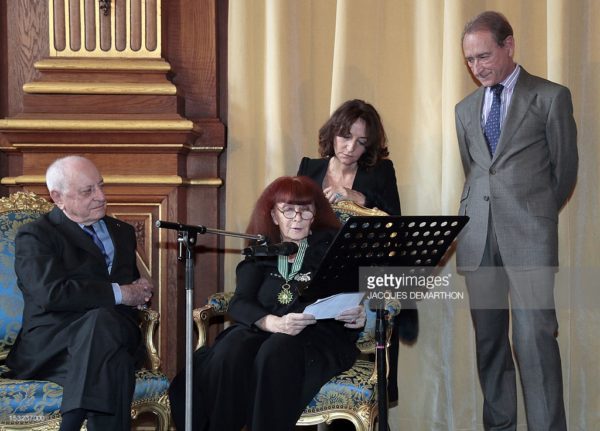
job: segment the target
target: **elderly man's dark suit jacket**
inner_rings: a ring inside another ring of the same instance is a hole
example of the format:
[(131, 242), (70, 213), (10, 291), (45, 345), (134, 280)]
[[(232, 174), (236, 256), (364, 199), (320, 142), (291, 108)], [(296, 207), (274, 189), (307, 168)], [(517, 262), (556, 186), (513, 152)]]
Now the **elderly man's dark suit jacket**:
[(457, 268), (469, 271), (479, 268), (486, 242), (489, 216), (491, 212), (500, 252), (505, 266), (522, 268), (558, 265), (558, 213), (575, 186), (578, 166), (578, 154), (576, 144), (576, 130), (570, 92), (566, 87), (529, 74), (521, 68), (495, 154), (491, 158), (481, 124), (481, 114), (485, 88), (481, 87), (456, 105), (456, 127), (461, 158), (466, 178), (460, 204), (460, 215), (468, 215), (470, 219), (460, 237), (457, 248)]
[[(66, 327), (89, 310), (100, 307), (116, 307), (111, 283), (128, 284), (139, 278), (135, 253), (136, 241), (133, 226), (110, 217), (103, 218), (112, 238), (115, 250), (112, 270), (109, 275), (102, 253), (89, 236), (75, 223), (66, 217), (62, 211), (55, 207), (51, 212), (22, 227), (16, 236), (15, 267), (19, 287), (23, 293), (25, 302), (22, 329), (7, 359), (7, 363), (16, 378), (33, 378), (41, 374), (47, 377), (50, 364), (61, 360), (65, 347), (66, 337), (62, 335)], [(133, 308), (119, 305), (117, 307), (127, 321), (134, 318)]]

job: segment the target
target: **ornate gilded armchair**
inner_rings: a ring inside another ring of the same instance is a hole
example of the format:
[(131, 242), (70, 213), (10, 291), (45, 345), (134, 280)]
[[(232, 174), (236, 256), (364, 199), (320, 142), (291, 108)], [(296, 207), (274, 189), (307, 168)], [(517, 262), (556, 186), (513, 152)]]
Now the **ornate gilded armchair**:
[[(361, 354), (352, 368), (333, 378), (323, 386), (306, 408), (296, 425), (305, 426), (331, 422), (336, 419), (345, 419), (351, 422), (357, 431), (373, 431), (377, 413), (377, 379), (376, 358), (377, 352), (373, 326), (368, 322), (364, 331), (360, 334), (357, 344)], [(233, 292), (215, 294), (210, 297), (206, 306), (194, 310), (193, 317), (199, 334), (197, 348), (207, 345), (207, 329), (213, 317), (225, 315)], [(380, 210), (364, 208), (348, 201), (337, 202), (333, 208), (340, 219), (344, 222), (352, 215), (388, 215)], [(396, 302), (388, 302), (386, 306), (388, 321), (400, 311), (400, 304)], [(389, 345), (391, 333), (391, 325), (388, 325), (387, 344)], [(368, 319), (372, 319), (375, 313), (368, 313)], [(385, 352), (387, 358), (387, 348)]]
[[(53, 204), (32, 193), (17, 192), (9, 197), (0, 199), (0, 374), (7, 370), (4, 361), (21, 327), (23, 300), (21, 292), (17, 286), (14, 270), (14, 239), (18, 228), (52, 209)], [(59, 410), (62, 398), (62, 387), (52, 382), (35, 380), (15, 380), (0, 377), (0, 431), (19, 430), (54, 430), (59, 428), (60, 422)], [(160, 361), (153, 339), (159, 318), (158, 313), (152, 310), (144, 310), (141, 326), (148, 354), (149, 369), (143, 369), (136, 372), (136, 384), (131, 414), (134, 419), (143, 412), (153, 412), (157, 420), (157, 429), (167, 431), (169, 427), (170, 413), (167, 391), (169, 384), (168, 378), (159, 371)]]

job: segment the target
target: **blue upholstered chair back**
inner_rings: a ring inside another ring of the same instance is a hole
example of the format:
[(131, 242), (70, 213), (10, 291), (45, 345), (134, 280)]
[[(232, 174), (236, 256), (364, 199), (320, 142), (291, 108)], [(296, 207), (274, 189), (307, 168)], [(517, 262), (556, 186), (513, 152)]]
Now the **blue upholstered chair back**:
[(23, 299), (21, 291), (17, 286), (14, 264), (15, 251), (14, 240), (19, 227), (36, 219), (42, 214), (49, 211), (53, 205), (40, 197), (29, 193), (18, 192), (7, 198), (0, 199), (0, 360), (4, 359), (13, 344), (22, 324)]

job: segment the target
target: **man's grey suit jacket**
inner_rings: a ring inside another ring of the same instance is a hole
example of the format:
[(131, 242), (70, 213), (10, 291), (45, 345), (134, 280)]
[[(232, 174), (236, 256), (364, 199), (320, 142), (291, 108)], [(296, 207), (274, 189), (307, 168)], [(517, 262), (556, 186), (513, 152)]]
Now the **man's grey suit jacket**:
[(529, 74), (521, 68), (495, 154), (491, 156), (481, 127), (481, 115), (485, 88), (481, 87), (457, 104), (455, 111), (455, 117), (459, 148), (466, 179), (461, 198), (459, 214), (470, 216), (469, 222), (459, 237), (457, 249), (457, 266), (460, 272), (478, 269), (484, 252), (490, 211), (503, 264), (516, 269), (558, 265), (558, 214), (575, 186), (578, 167), (577, 136), (570, 91), (566, 87)]

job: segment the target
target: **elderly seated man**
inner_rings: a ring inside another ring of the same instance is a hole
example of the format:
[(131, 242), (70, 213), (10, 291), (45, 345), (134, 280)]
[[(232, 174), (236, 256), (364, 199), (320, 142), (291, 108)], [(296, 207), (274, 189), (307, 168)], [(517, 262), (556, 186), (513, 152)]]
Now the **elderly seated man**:
[(79, 430), (85, 418), (89, 430), (130, 430), (130, 407), (135, 385), (134, 367), (143, 352), (135, 309), (150, 300), (153, 290), (151, 282), (140, 277), (136, 262), (136, 241), (133, 226), (106, 215), (107, 202), (103, 190), (103, 179), (95, 165), (88, 158), (69, 156), (54, 161), (46, 172), (47, 187), (56, 206), (51, 212), (21, 227), (15, 239), (15, 270), (24, 299), (23, 326), (6, 361), (12, 378), (50, 380), (63, 386), (62, 419), (60, 430)]

